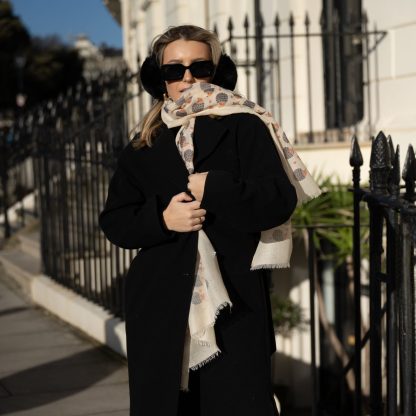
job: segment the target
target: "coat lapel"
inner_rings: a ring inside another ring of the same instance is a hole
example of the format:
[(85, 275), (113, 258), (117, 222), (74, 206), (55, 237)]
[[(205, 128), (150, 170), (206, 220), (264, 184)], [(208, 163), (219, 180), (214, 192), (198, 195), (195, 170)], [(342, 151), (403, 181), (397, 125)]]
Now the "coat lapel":
[[(164, 125), (160, 134), (151, 149), (155, 157), (151, 163), (157, 167), (163, 178), (173, 183), (179, 192), (186, 191), (188, 180), (188, 172), (176, 146), (175, 139), (179, 127), (169, 129)], [(198, 172), (198, 165), (208, 157), (215, 149), (228, 129), (221, 120), (207, 116), (196, 117), (195, 127), (194, 142), (195, 155), (194, 153), (194, 163), (195, 171)]]
[(175, 138), (179, 128), (173, 128), (169, 129), (165, 127), (162, 127), (163, 130), (158, 138), (152, 146), (152, 150), (155, 156), (155, 160), (152, 162), (157, 166), (163, 177), (175, 185), (179, 192), (186, 191), (188, 180), (188, 172), (175, 144)]
[(197, 173), (199, 164), (208, 157), (215, 149), (228, 129), (220, 119), (207, 116), (200, 116), (196, 118), (195, 124), (194, 145), (195, 152), (194, 157), (194, 164), (195, 170)]

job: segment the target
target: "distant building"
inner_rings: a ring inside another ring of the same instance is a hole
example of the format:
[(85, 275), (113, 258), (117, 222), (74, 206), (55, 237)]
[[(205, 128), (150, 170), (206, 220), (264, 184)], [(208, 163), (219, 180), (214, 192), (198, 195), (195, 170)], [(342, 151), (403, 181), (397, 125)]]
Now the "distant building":
[(102, 73), (114, 71), (123, 67), (124, 63), (121, 50), (114, 49), (106, 46), (98, 47), (92, 43), (92, 42), (86, 35), (80, 34), (77, 37), (74, 43), (74, 47), (84, 62), (84, 72), (83, 74), (86, 79), (95, 79)]

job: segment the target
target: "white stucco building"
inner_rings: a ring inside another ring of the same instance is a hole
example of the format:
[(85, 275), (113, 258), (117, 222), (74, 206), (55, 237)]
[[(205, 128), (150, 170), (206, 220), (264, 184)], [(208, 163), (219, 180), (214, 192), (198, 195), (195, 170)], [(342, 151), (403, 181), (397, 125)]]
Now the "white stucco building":
[[(375, 36), (369, 36), (370, 78), (363, 81), (371, 88), (365, 90), (365, 117), (353, 127), (362, 143), (369, 139), (369, 117), (371, 121), (371, 134), (375, 134), (381, 129), (392, 136), (395, 143), (400, 143), (405, 147), (409, 143), (416, 143), (416, 107), (413, 103), (412, 91), (416, 91), (416, 58), (409, 50), (409, 44), (416, 35), (416, 3), (412, 0), (399, 0), (393, 5), (389, 0), (362, 0), (362, 6), (368, 15), (368, 31), (376, 29), (388, 32), (374, 49)], [(171, 25), (190, 23), (213, 29), (214, 24), (222, 41), (228, 38), (228, 19), (232, 16), (235, 35), (244, 34), (243, 21), (247, 14), (251, 23), (250, 32), (254, 32), (254, 0), (248, 0), (138, 0), (103, 0), (122, 27), (123, 35), (123, 56), (134, 73), (147, 55), (151, 40)], [(321, 28), (319, 23), (324, 0), (301, 1), (297, 0), (261, 0), (261, 6), (265, 34), (273, 34), (275, 15), (279, 13), (281, 33), (289, 34), (288, 18), (292, 11), (295, 23), (294, 32), (298, 34), (305, 32), (303, 23), (307, 12), (311, 21), (310, 33), (319, 33)], [(312, 171), (338, 176), (344, 181), (350, 181), (348, 161), (349, 144), (331, 144), (306, 146), (298, 149)], [(320, 37), (311, 37), (311, 89), (313, 116), (313, 128), (316, 134), (325, 130), (325, 120), (322, 41)], [(295, 77), (297, 106), (296, 113), (298, 134), (306, 133), (309, 128), (306, 50), (305, 38), (295, 38), (295, 50), (296, 72)], [(290, 88), (289, 43), (282, 38), (281, 48), (282, 78), (288, 81), (282, 85), (282, 105), (286, 115), (280, 120), (289, 136), (293, 136), (292, 92)], [(243, 94), (247, 93), (244, 71), (239, 68), (239, 80), (237, 87)], [(138, 101), (133, 108), (132, 123), (139, 117)], [(363, 151), (366, 165), (369, 155), (364, 145)], [(265, 39), (265, 55), (271, 40)], [(256, 91), (252, 82), (251, 95)], [(367, 112), (371, 101), (371, 115)]]
[[(363, 83), (364, 115), (360, 121), (345, 129), (347, 138), (355, 132), (361, 142), (364, 161), (362, 176), (364, 181), (368, 180), (369, 151), (370, 136), (381, 130), (392, 136), (394, 144), (401, 144), (402, 165), (408, 144), (416, 145), (416, 105), (413, 100), (416, 89), (416, 56), (413, 52), (413, 42), (416, 38), (416, 2), (412, 0), (362, 0), (362, 9), (368, 13), (368, 31), (378, 31), (386, 33), (370, 34), (368, 46), (358, 35), (354, 41), (363, 44)], [(250, 20), (250, 32), (254, 33), (254, 0), (103, 0), (123, 29), (123, 56), (131, 70), (135, 73), (147, 54), (151, 40), (169, 26), (190, 23), (211, 29), (216, 28), (220, 39), (225, 41), (228, 37), (227, 25), (231, 16), (234, 24), (234, 35), (244, 35), (243, 22), (247, 14)], [(296, 116), (298, 135), (307, 135), (312, 124), (314, 133), (322, 136), (327, 132), (325, 105), (324, 69), (326, 56), (323, 49), (322, 36), (310, 37), (310, 72), (308, 72), (308, 59), (306, 38), (301, 36), (294, 39), (294, 50), (295, 74), (293, 80), (288, 37), (281, 37), (281, 75), (283, 82), (280, 91), (283, 109), (281, 122), (289, 137), (293, 137)], [(275, 364), (275, 381), (289, 384), (300, 406), (306, 406), (310, 401), (310, 340), (308, 332), (298, 332), (288, 339), (278, 338), (279, 355)], [(294, 20), (294, 34), (305, 34), (304, 20), (307, 12), (310, 20), (310, 34), (321, 33), (320, 21), (323, 9), (333, 0), (261, 0), (261, 9), (264, 22), (264, 34), (273, 34), (275, 30), (275, 19), (278, 12), (280, 20), (280, 34), (289, 35), (289, 17), (292, 12)], [(351, 169), (349, 165), (350, 141), (343, 142), (317, 143), (298, 146), (297, 150), (311, 172), (319, 173), (347, 183), (351, 182)], [(309, 282), (304, 278), (306, 253), (302, 253), (293, 261), (290, 276), (283, 276), (278, 288), (303, 306), (309, 305)], [(239, 68), (239, 80), (236, 88), (243, 94), (250, 92), (250, 98), (256, 100), (256, 85), (254, 81), (247, 83), (244, 68)], [(139, 100), (131, 107), (131, 123), (135, 123), (140, 115)], [(264, 55), (275, 39), (264, 39)], [(292, 80), (296, 86), (296, 107), (294, 111)], [(244, 57), (244, 47), (239, 47), (237, 57)], [(270, 108), (273, 104), (266, 95), (265, 106)], [(145, 109), (151, 101), (147, 98), (144, 102)], [(265, 82), (272, 75), (266, 71)], [(304, 247), (298, 247), (297, 253), (304, 251)], [(255, 49), (251, 46), (252, 57)]]

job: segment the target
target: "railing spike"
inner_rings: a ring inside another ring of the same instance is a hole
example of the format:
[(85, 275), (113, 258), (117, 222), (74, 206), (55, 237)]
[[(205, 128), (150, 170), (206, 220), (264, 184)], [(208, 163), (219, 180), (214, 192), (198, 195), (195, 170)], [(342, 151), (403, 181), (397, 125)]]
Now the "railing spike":
[(247, 13), (245, 16), (244, 23), (244, 25), (243, 23), (245, 29), (247, 30), (249, 27), (249, 18)]
[(229, 32), (233, 31), (234, 27), (234, 26), (231, 16), (228, 21), (228, 23), (227, 27), (228, 31), (231, 31)]
[(416, 170), (416, 160), (414, 150), (412, 145), (409, 145), (404, 164), (403, 169), (402, 177), (405, 183), (405, 189), (406, 189), (405, 193), (404, 198), (413, 203), (416, 199), (415, 194)]
[(388, 188), (390, 193), (397, 196), (400, 191), (400, 148), (398, 144), (395, 152), (389, 135), (390, 141), (389, 139), (389, 143), (392, 146), (390, 150), (392, 157), (391, 156), (392, 162), (392, 169), (389, 176)]
[(372, 143), (370, 161), (370, 189), (375, 193), (379, 193), (386, 194), (388, 189), (387, 185), (391, 167), (390, 151), (387, 139), (383, 132), (381, 130)]
[(309, 27), (310, 25), (310, 20), (308, 12), (306, 12), (305, 16), (305, 20), (304, 22), (305, 26)]
[(390, 159), (392, 163), (395, 155), (394, 145), (392, 140), (391, 135), (388, 135), (387, 137), (388, 147), (389, 145)]
[(363, 164), (363, 160), (361, 151), (358, 142), (357, 137), (354, 135), (351, 142), (350, 159), (349, 163), (352, 168), (353, 166), (353, 185), (355, 190), (359, 189), (360, 185), (360, 168)]
[(372, 143), (371, 155), (370, 160), (370, 168), (382, 169), (386, 168), (391, 169), (391, 164), (390, 149), (388, 143), (387, 138), (382, 131), (380, 131)]
[(293, 27), (295, 23), (294, 21), (294, 17), (292, 12), (291, 11), (289, 18), (289, 26), (292, 27)]
[(276, 29), (277, 33), (279, 31), (280, 21), (279, 15), (277, 12), (275, 17), (274, 24), (274, 25)]
[(351, 167), (359, 167), (363, 165), (363, 159), (360, 147), (356, 136), (354, 135), (351, 142), (350, 158), (349, 161)]

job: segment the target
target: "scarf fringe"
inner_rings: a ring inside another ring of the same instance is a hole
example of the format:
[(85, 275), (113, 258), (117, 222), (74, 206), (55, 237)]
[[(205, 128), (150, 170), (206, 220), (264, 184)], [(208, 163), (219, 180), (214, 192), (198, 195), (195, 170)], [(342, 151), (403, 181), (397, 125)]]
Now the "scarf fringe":
[(189, 368), (192, 370), (197, 370), (205, 365), (216, 358), (221, 352), (220, 349), (213, 354), (201, 362), (196, 365), (192, 367)]
[(265, 264), (256, 266), (252, 266), (250, 269), (251, 271), (265, 269), (275, 269), (288, 268), (290, 267), (290, 263), (283, 263), (281, 264)]

